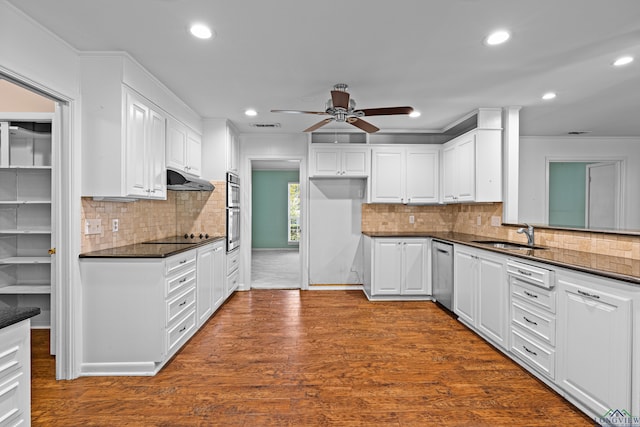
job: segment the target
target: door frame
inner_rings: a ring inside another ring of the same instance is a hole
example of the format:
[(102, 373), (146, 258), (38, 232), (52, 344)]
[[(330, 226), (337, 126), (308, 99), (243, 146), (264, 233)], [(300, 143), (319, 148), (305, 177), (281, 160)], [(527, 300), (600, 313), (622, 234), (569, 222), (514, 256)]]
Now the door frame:
[(308, 254), (309, 248), (308, 231), (308, 171), (305, 157), (298, 155), (287, 156), (283, 155), (256, 155), (245, 157), (245, 162), (241, 170), (241, 229), (241, 258), (242, 290), (251, 290), (252, 234), (252, 173), (254, 161), (285, 161), (292, 160), (299, 161), (300, 204), (300, 217), (301, 227), (299, 247), (300, 257), (300, 290), (309, 290), (308, 265)]
[(61, 93), (50, 87), (40, 83), (0, 65), (0, 74), (10, 81), (51, 99), (59, 104), (60, 129), (57, 153), (53, 153), (57, 160), (58, 177), (56, 222), (53, 226), (56, 237), (56, 276), (54, 280), (57, 285), (56, 292), (52, 293), (52, 304), (56, 305), (52, 313), (52, 324), (56, 325), (54, 341), (51, 346), (55, 353), (56, 379), (73, 379), (79, 376), (82, 353), (82, 305), (78, 256), (80, 252), (81, 194), (81, 158), (80, 143), (81, 139), (80, 114), (80, 103), (76, 96)]
[(611, 161), (604, 162), (599, 162), (586, 165), (586, 175), (585, 180), (587, 180), (586, 184), (585, 205), (585, 225), (589, 227), (591, 216), (591, 189), (592, 187), (590, 177), (590, 171), (594, 166), (613, 165), (615, 169), (615, 186), (614, 197), (615, 201), (614, 228), (620, 228), (620, 218), (621, 214), (620, 211), (622, 208), (621, 203), (622, 197), (621, 199), (620, 187), (621, 183), (620, 170), (621, 166), (619, 162)]

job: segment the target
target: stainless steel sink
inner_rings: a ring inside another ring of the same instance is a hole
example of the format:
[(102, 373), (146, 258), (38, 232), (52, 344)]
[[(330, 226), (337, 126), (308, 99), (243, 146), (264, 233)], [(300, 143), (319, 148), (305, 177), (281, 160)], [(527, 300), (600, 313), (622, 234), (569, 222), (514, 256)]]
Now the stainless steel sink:
[(489, 246), (496, 248), (508, 250), (542, 250), (548, 248), (537, 246), (530, 246), (525, 244), (521, 244), (510, 242), (505, 241), (483, 240), (476, 240), (472, 242)]

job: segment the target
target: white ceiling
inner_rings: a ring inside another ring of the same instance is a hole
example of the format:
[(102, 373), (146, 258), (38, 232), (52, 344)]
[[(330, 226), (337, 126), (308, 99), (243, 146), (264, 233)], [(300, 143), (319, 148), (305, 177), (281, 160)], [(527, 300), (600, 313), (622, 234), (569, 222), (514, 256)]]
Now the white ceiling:
[[(312, 2), (297, 0), (13, 0), (10, 2), (80, 51), (126, 50), (203, 117), (229, 117), (242, 132), (298, 132), (320, 120), (322, 116), (273, 114), (270, 109), (322, 110), (334, 83), (347, 83), (360, 108), (411, 105), (423, 114), (415, 120), (404, 116), (368, 118), (370, 122), (385, 130), (438, 130), (478, 107), (521, 106), (521, 135), (564, 135), (570, 131), (592, 131), (591, 135), (640, 136), (640, 0), (402, 0), (390, 1), (352, 0)], [(483, 45), (483, 38), (498, 27), (510, 29), (513, 38), (505, 45), (491, 47)], [(187, 32), (191, 22), (207, 22), (218, 35), (209, 41), (196, 40)], [(636, 61), (623, 68), (614, 68), (611, 61), (624, 54), (635, 55)], [(250, 123), (280, 123), (282, 128), (271, 130), (251, 128)], [(542, 93), (555, 90), (559, 95), (554, 101), (541, 101)], [(260, 112), (256, 118), (245, 117), (243, 111), (250, 107)]]

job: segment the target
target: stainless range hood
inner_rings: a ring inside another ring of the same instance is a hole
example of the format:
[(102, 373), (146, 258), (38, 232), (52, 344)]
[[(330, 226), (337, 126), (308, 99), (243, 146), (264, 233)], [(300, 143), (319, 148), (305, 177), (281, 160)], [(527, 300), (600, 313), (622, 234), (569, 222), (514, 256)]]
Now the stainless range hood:
[(172, 169), (167, 169), (167, 189), (177, 191), (213, 191), (215, 187), (209, 182), (205, 180), (187, 175), (186, 175), (179, 171)]

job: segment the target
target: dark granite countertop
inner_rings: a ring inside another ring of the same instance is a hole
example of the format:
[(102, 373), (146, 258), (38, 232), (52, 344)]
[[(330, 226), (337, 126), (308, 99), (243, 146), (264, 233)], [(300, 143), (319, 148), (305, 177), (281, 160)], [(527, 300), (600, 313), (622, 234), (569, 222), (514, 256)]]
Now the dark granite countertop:
[(37, 315), (41, 312), (40, 308), (34, 307), (12, 307), (10, 308), (4, 308), (0, 309), (0, 329), (10, 326), (24, 320), (28, 319)]
[(138, 243), (129, 245), (106, 249), (83, 253), (78, 256), (81, 258), (163, 258), (178, 254), (198, 247), (225, 239), (225, 236), (215, 236), (205, 240), (186, 244), (172, 243)]
[(624, 281), (636, 285), (640, 285), (640, 260), (630, 259), (551, 247), (544, 249), (513, 250), (501, 249), (473, 242), (475, 240), (505, 240), (491, 237), (449, 232), (420, 232), (416, 233), (404, 232), (382, 232), (380, 233), (362, 233), (371, 237), (428, 237), (454, 243), (459, 243), (478, 248), (506, 254), (510, 256), (544, 263)]

